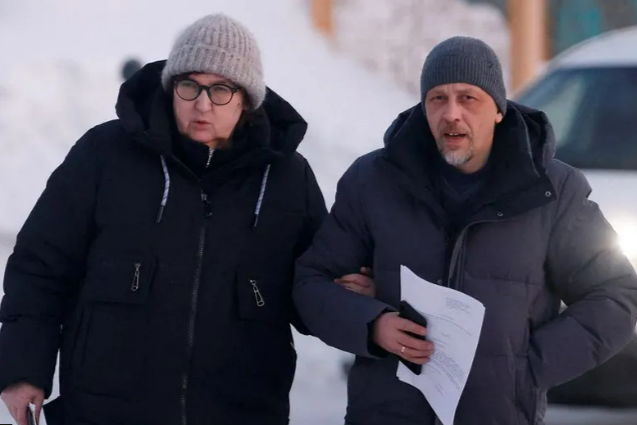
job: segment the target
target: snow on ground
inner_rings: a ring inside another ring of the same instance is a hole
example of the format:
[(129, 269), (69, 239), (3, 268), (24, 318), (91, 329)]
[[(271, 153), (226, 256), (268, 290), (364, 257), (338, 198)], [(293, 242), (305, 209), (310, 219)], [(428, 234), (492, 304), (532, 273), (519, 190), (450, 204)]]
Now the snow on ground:
[(419, 94), (419, 78), (424, 58), (435, 45), (446, 38), (458, 35), (472, 36), (482, 39), (494, 49), (502, 63), (507, 87), (509, 80), (509, 30), (506, 18), (498, 8), (488, 3), (468, 2), (464, 0), (374, 0), (374, 7), (369, 7), (369, 0), (335, 0), (336, 37), (338, 46), (355, 57), (366, 66), (392, 78), (412, 93)]
[[(397, 113), (418, 102), (388, 81), (363, 70), (353, 61), (337, 55), (311, 28), (302, 5), (295, 0), (268, 2), (249, 0), (184, 0), (179, 3), (144, 0), (110, 0), (106, 2), (22, 0), (2, 4), (4, 13), (0, 18), (0, 40), (13, 40), (0, 45), (0, 56), (10, 59), (0, 69), (0, 196), (6, 201), (0, 212), (0, 234), (11, 241), (43, 189), (49, 174), (63, 159), (71, 145), (90, 127), (114, 116), (114, 104), (119, 83), (119, 67), (124, 59), (134, 55), (145, 62), (165, 58), (173, 40), (182, 28), (204, 14), (222, 11), (243, 21), (257, 36), (262, 49), (267, 83), (294, 105), (311, 125), (301, 150), (312, 164), (327, 201), (331, 205), (337, 180), (356, 157), (382, 145), (382, 135)], [(297, 336), (298, 371), (292, 394), (292, 424), (310, 425), (342, 422), (346, 400), (339, 360), (345, 355), (312, 338)], [(0, 248), (2, 270), (12, 242)], [(9, 420), (0, 407), (0, 422)]]
[(79, 64), (70, 60), (39, 59), (12, 63), (0, 68), (0, 146), (2, 150), (0, 157), (0, 196), (7, 202), (0, 212), (0, 234), (9, 235), (21, 226), (44, 187), (49, 174), (63, 160), (71, 145), (89, 128), (100, 122), (114, 117), (114, 103), (119, 85), (114, 64), (107, 66), (98, 66), (94, 63)]

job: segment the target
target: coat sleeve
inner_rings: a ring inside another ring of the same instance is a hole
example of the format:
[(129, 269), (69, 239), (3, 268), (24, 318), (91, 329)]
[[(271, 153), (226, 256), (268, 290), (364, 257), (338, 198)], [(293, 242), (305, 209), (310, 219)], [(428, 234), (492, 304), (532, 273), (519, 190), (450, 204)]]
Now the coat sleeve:
[(623, 348), (634, 334), (637, 310), (637, 277), (629, 261), (620, 251), (616, 243), (616, 234), (596, 204), (587, 198), (591, 190), (583, 174), (577, 170), (572, 170), (561, 189), (557, 209), (557, 214), (549, 244), (547, 267), (549, 279), (567, 307), (557, 318), (536, 330), (532, 336), (529, 357), (530, 365), (538, 386), (545, 390), (570, 380), (604, 362)]
[[(306, 219), (298, 242), (295, 248), (295, 258), (297, 258), (305, 252), (312, 242), (314, 236), (322, 224), (327, 214), (327, 209), (325, 203), (324, 197), (316, 179), (315, 175), (309, 163), (304, 159), (304, 169), (306, 202)], [(311, 335), (310, 331), (300, 318), (297, 309), (294, 310), (291, 322), (298, 332), (305, 335)]]
[(385, 310), (393, 310), (391, 307), (373, 298), (352, 292), (335, 283), (334, 278), (350, 273), (357, 273), (359, 269), (367, 264), (373, 253), (372, 239), (365, 222), (363, 209), (358, 195), (362, 189), (358, 176), (358, 168), (361, 162), (356, 162), (344, 175), (338, 183), (335, 202), (330, 213), (317, 233), (311, 246), (297, 262), (295, 283), (293, 295), (296, 306), (303, 321), (314, 335), (333, 347), (362, 356), (375, 357), (373, 345), (369, 344), (369, 325)]
[(304, 169), (306, 201), (306, 207), (307, 215), (299, 242), (296, 247), (296, 258), (300, 257), (309, 247), (316, 233), (321, 226), (327, 215), (327, 210), (322, 192), (319, 186), (314, 173), (309, 163), (304, 159), (305, 166)]
[(71, 149), (61, 165), (57, 167), (48, 179), (46, 186), (17, 236), (17, 240), (13, 252), (8, 260), (4, 277), (4, 295), (0, 308), (0, 389), (19, 382), (27, 382), (44, 390), (46, 397), (50, 395), (60, 341), (61, 330), (65, 317), (70, 311), (72, 297), (84, 273), (86, 256), (94, 228), (94, 209), (96, 200), (97, 160), (94, 130), (89, 130)]

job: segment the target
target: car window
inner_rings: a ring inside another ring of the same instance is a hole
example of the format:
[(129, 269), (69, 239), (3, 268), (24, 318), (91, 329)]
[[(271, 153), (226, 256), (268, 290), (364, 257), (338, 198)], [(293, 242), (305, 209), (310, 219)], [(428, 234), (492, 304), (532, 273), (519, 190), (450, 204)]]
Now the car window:
[(626, 169), (637, 170), (637, 109), (637, 68), (609, 68), (568, 69), (558, 70), (549, 74), (516, 99), (521, 103), (545, 112), (553, 125), (556, 137), (556, 157), (576, 167), (586, 169)]

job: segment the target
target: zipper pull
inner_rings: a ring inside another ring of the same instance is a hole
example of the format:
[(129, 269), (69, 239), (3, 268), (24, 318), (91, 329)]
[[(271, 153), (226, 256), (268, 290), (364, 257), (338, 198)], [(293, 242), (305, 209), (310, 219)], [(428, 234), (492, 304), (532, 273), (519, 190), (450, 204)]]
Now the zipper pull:
[(260, 307), (262, 307), (265, 303), (264, 299), (257, 285), (257, 281), (252, 279), (251, 278), (250, 282), (253, 288), (253, 291), (255, 295), (256, 305)]
[(212, 212), (210, 202), (206, 193), (202, 192), (201, 195), (201, 199), (204, 206), (204, 214), (206, 218), (208, 218), (212, 216)]
[(133, 279), (131, 287), (131, 291), (135, 292), (138, 291), (140, 284), (140, 273), (141, 263), (135, 263), (134, 266), (135, 266), (135, 270)]

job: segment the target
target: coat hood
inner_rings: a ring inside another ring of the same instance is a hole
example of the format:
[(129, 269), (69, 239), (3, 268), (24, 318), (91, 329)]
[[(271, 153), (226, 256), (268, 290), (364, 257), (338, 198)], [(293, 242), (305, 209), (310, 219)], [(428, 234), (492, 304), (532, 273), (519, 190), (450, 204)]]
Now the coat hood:
[[(265, 100), (260, 108), (243, 116), (242, 122), (233, 136), (230, 149), (223, 149), (215, 156), (224, 155), (231, 159), (214, 171), (213, 176), (216, 180), (222, 180), (236, 171), (243, 170), (247, 167), (262, 169), (262, 178), (254, 213), (256, 226), (267, 187), (270, 168), (273, 162), (293, 154), (303, 139), (308, 125), (291, 105), (267, 87)], [(204, 146), (187, 140), (181, 140), (176, 128), (171, 97), (164, 90), (161, 83), (161, 74), (166, 62), (165, 60), (148, 64), (122, 84), (116, 106), (116, 111), (123, 129), (131, 135), (132, 139), (158, 154), (164, 177), (164, 189), (157, 217), (157, 223), (161, 222), (171, 191), (171, 175), (167, 162), (174, 160), (182, 170), (186, 168), (177, 158), (176, 150), (182, 147), (178, 142), (191, 143), (199, 148)], [(210, 172), (206, 177), (204, 193), (211, 182)]]
[[(555, 137), (553, 129), (545, 113), (508, 100), (507, 112), (502, 122), (496, 126), (494, 137), (494, 150), (498, 150), (503, 144), (507, 144), (507, 151), (516, 152), (526, 157), (539, 167), (543, 168), (547, 161), (555, 155)], [(420, 139), (424, 145), (436, 146), (423, 111), (423, 105), (420, 103), (399, 114), (387, 130), (384, 136), (384, 144), (386, 149), (393, 150), (403, 145), (405, 138), (413, 139), (414, 134), (421, 134)], [(434, 153), (436, 149), (424, 149), (429, 154)]]
[[(163, 60), (148, 64), (121, 85), (116, 105), (116, 113), (125, 130), (137, 140), (146, 145), (160, 154), (168, 154), (171, 150), (171, 138), (173, 133), (174, 121), (170, 96), (163, 89), (161, 83), (161, 73), (167, 61)], [(247, 120), (267, 125), (269, 133), (269, 138), (266, 142), (271, 150), (287, 156), (295, 152), (302, 140), (307, 130), (307, 123), (295, 109), (286, 101), (272, 90), (267, 88), (266, 99), (262, 106), (254, 112), (249, 113)]]
[[(522, 211), (554, 199), (554, 189), (546, 174), (547, 164), (553, 159), (555, 152), (555, 136), (551, 125), (547, 117), (543, 112), (523, 106), (509, 100), (504, 120), (496, 126), (492, 151), (490, 157), (491, 169), (484, 204), (497, 203), (502, 209), (506, 208)], [(424, 113), (423, 106), (419, 104), (399, 114), (384, 134), (384, 143), (383, 156), (412, 181), (411, 190), (417, 192), (416, 187), (432, 187), (436, 176), (432, 161), (439, 158), (437, 147)]]

